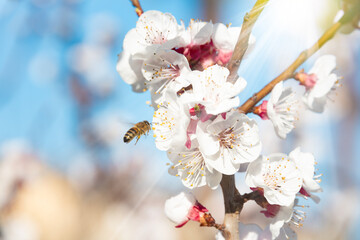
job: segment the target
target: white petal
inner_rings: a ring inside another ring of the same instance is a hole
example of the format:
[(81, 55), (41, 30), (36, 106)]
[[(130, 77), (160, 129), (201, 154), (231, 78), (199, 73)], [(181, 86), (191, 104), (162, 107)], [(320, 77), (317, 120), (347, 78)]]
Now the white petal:
[(204, 123), (199, 123), (196, 132), (196, 136), (199, 143), (199, 146), (200, 150), (203, 154), (211, 156), (219, 152), (220, 144), (217, 138), (206, 131), (206, 128), (208, 124)]
[(310, 90), (315, 98), (320, 98), (328, 94), (331, 90), (337, 81), (338, 79), (336, 74), (331, 74), (326, 76), (325, 76), (322, 78), (315, 84), (314, 88)]
[(270, 230), (272, 234), (272, 239), (276, 239), (279, 235), (280, 234), (280, 230), (283, 226), (284, 225), (284, 221), (276, 221), (278, 222), (271, 223), (270, 226)]
[(253, 188), (264, 185), (263, 178), (261, 177), (262, 173), (262, 168), (263, 156), (259, 156), (259, 158), (249, 163), (246, 173), (245, 181), (248, 186), (252, 188)]
[(161, 150), (165, 151), (180, 146), (184, 146), (186, 141), (186, 130), (190, 120), (188, 113), (182, 104), (178, 99), (175, 92), (167, 92), (165, 97), (166, 101), (158, 106), (159, 108), (154, 114), (152, 126), (156, 140), (155, 138), (156, 147)]
[(212, 189), (216, 189), (219, 185), (221, 181), (222, 177), (222, 174), (214, 169), (213, 170), (211, 173), (208, 169), (206, 175), (207, 176), (206, 179), (207, 185)]
[(172, 221), (177, 224), (179, 224), (189, 219), (187, 217), (189, 211), (194, 205), (196, 201), (196, 200), (193, 195), (182, 192), (176, 196), (169, 198), (165, 203), (164, 210), (167, 217)]
[(212, 34), (213, 28), (213, 24), (209, 22), (204, 22), (192, 21), (188, 29), (192, 38), (192, 44), (198, 45), (202, 45), (208, 42), (210, 42), (210, 39)]
[(311, 74), (313, 73), (319, 76), (325, 76), (330, 74), (332, 70), (336, 67), (336, 57), (332, 55), (323, 55), (317, 59), (313, 67), (309, 72), (309, 74)]
[(226, 27), (224, 24), (220, 23), (216, 23), (218, 24), (214, 24), (214, 29), (212, 35), (212, 39), (216, 48), (223, 50), (233, 50), (235, 46), (239, 36), (241, 29), (241, 27)]
[(236, 164), (234, 165), (229, 159), (229, 158), (222, 157), (220, 152), (217, 153), (211, 156), (204, 156), (206, 163), (215, 169), (223, 174), (230, 175), (235, 174), (238, 170), (240, 166), (240, 164)]
[(160, 44), (164, 43), (169, 40), (176, 38), (179, 34), (179, 27), (177, 23), (175, 18), (169, 13), (163, 13), (159, 11), (151, 10), (143, 13), (139, 18), (136, 27), (137, 33), (141, 36), (136, 40), (145, 45)]

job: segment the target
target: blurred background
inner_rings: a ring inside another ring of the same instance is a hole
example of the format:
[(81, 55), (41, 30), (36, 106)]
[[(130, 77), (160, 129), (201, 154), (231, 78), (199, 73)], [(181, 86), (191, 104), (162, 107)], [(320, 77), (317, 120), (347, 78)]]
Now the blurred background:
[[(214, 239), (215, 229), (199, 228), (197, 223), (191, 222), (181, 229), (176, 229), (163, 213), (163, 204), (166, 199), (186, 189), (178, 179), (167, 174), (166, 154), (156, 149), (152, 136), (142, 137), (136, 145), (122, 143), (123, 134), (136, 122), (152, 119), (153, 111), (146, 103), (150, 98), (149, 93), (137, 94), (116, 74), (117, 54), (122, 51), (122, 42), (126, 33), (136, 25), (137, 17), (129, 0), (0, 0), (0, 234), (0, 238), (5, 240), (146, 239), (162, 240), (175, 239)], [(300, 110), (297, 127), (286, 141), (277, 138), (269, 121), (262, 121), (255, 116), (259, 123), (264, 147), (263, 153), (283, 152), (288, 153), (300, 145), (303, 151), (314, 153), (318, 163), (317, 173), (321, 173), (324, 192), (317, 195), (322, 199), (318, 205), (308, 200), (303, 203), (309, 206), (304, 226), (296, 231), (300, 239), (360, 239), (359, 224), (360, 177), (358, 173), (360, 149), (359, 107), (360, 101), (360, 30), (347, 34), (339, 34), (301, 67), (309, 70), (318, 56), (329, 53), (337, 56), (337, 73), (342, 77), (341, 86), (329, 100), (325, 112), (321, 114)], [(312, 45), (326, 28), (330, 26), (337, 12), (342, 6), (340, 0), (271, 0), (253, 29), (257, 42), (252, 54), (245, 59), (238, 73), (248, 81), (247, 89), (239, 96), (242, 102), (284, 70), (302, 50)], [(240, 26), (244, 15), (256, 1), (218, 0), (176, 0), (170, 1), (144, 0), (140, 2), (144, 10), (152, 9), (172, 13), (178, 21), (183, 20), (187, 26), (191, 18)], [(201, 203), (206, 206), (219, 223), (223, 220), (223, 206), (221, 188), (214, 191), (204, 187), (193, 191)], [(242, 222), (260, 224), (263, 228), (267, 223), (256, 204), (247, 203), (241, 215)], [(242, 193), (250, 191), (244, 184), (244, 173), (238, 173), (237, 184)], [(292, 86), (301, 94), (304, 90), (289, 80), (285, 85)]]

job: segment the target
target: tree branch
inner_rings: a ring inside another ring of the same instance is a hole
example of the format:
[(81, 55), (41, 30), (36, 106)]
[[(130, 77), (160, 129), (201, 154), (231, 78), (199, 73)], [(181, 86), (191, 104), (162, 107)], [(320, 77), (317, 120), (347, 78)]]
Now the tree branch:
[(234, 175), (223, 175), (222, 179), (220, 183), (223, 193), (224, 200), (225, 212), (224, 224), (226, 227), (227, 232), (225, 232), (224, 236), (226, 240), (239, 240), (239, 234), (238, 225), (239, 215), (242, 209), (242, 204), (237, 204), (237, 199), (241, 198), (240, 194), (236, 188), (235, 183), (235, 179)]
[(137, 14), (140, 18), (140, 15), (144, 12), (140, 4), (139, 0), (130, 0), (132, 4), (135, 8), (136, 15)]
[(234, 83), (237, 78), (237, 72), (239, 68), (244, 55), (248, 47), (248, 43), (251, 33), (253, 27), (258, 18), (265, 6), (269, 0), (258, 0), (253, 7), (250, 12), (245, 14), (240, 34), (233, 53), (231, 58), (227, 66), (230, 72), (228, 79), (228, 81)]
[(285, 70), (277, 77), (274, 79), (262, 89), (257, 93), (247, 100), (243, 105), (238, 108), (239, 111), (243, 113), (248, 113), (252, 111), (254, 106), (267, 95), (270, 93), (276, 84), (287, 79), (292, 78), (297, 68), (307, 60), (311, 56), (317, 51), (328, 41), (333, 38), (333, 37), (340, 28), (343, 25), (351, 21), (358, 14), (360, 4), (359, 4), (345, 13), (343, 17), (337, 22), (332, 25), (319, 39), (314, 45), (300, 53), (296, 60)]

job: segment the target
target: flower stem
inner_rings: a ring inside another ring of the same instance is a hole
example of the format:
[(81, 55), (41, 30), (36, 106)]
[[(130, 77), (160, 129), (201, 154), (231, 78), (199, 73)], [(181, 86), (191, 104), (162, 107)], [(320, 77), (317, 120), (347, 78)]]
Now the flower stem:
[(130, 0), (132, 4), (135, 8), (136, 15), (137, 14), (140, 18), (140, 15), (144, 12), (140, 4), (139, 0)]
[(248, 113), (252, 111), (254, 106), (260, 101), (267, 95), (271, 92), (275, 85), (280, 82), (288, 79), (294, 77), (294, 74), (297, 68), (307, 60), (311, 56), (317, 51), (328, 41), (333, 38), (333, 37), (343, 24), (350, 22), (358, 13), (360, 4), (346, 12), (342, 18), (337, 22), (332, 25), (318, 40), (314, 45), (300, 53), (296, 60), (285, 70), (277, 77), (269, 83), (262, 89), (257, 93), (247, 100), (243, 105), (238, 108), (239, 111), (243, 113)]
[(237, 78), (237, 72), (239, 68), (244, 55), (248, 47), (248, 43), (251, 33), (253, 27), (258, 18), (265, 6), (269, 0), (257, 0), (250, 12), (245, 14), (242, 27), (234, 51), (230, 60), (226, 67), (231, 71), (227, 81), (234, 83)]

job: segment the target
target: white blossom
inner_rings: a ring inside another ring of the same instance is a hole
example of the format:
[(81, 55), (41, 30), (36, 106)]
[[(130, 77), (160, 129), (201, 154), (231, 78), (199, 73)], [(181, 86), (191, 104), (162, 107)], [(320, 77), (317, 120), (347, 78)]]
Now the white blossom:
[(177, 224), (180, 224), (188, 220), (188, 214), (190, 210), (194, 206), (196, 201), (195, 197), (191, 194), (190, 194), (182, 192), (181, 193), (177, 195), (166, 200), (164, 208), (166, 216), (172, 221)]
[(128, 32), (125, 37), (123, 46), (125, 51), (128, 51), (132, 54), (138, 53), (151, 47), (156, 46), (162, 46), (170, 49), (177, 45), (177, 41), (175, 39), (181, 35), (185, 28), (181, 25), (178, 25), (176, 19), (172, 14), (168, 13), (163, 13), (159, 11), (154, 10), (150, 10), (143, 13), (139, 18), (137, 22), (136, 27)]
[(249, 164), (246, 175), (246, 183), (249, 187), (256, 188), (261, 188), (266, 199), (271, 204), (275, 204), (283, 206), (288, 206), (292, 204), (302, 185), (302, 179), (300, 171), (298, 170), (295, 162), (285, 154), (279, 153), (275, 153), (268, 156), (261, 156), (256, 160)]
[(202, 45), (207, 43), (210, 42), (211, 37), (213, 29), (213, 24), (210, 22), (196, 21), (192, 19), (191, 20), (188, 27), (183, 33), (181, 36), (181, 41), (183, 42), (179, 45), (183, 47), (188, 46), (186, 47), (197, 45)]
[(141, 69), (143, 75), (146, 80), (145, 84), (150, 88), (154, 106), (162, 101), (167, 89), (178, 90), (190, 84), (183, 80), (183, 78), (178, 78), (183, 74), (187, 73), (191, 71), (187, 60), (184, 55), (178, 53), (172, 50), (159, 49), (148, 59), (144, 60), (143, 65)]
[[(218, 51), (218, 53), (217, 60), (224, 64), (228, 63), (231, 58), (233, 52), (239, 36), (241, 29), (241, 27), (233, 27), (227, 26), (222, 23), (216, 23), (213, 28), (213, 32), (211, 37), (214, 44), (214, 45)], [(251, 52), (254, 47), (256, 39), (255, 38), (252, 34), (250, 34), (247, 51), (246, 50), (246, 55), (247, 55)]]
[(217, 188), (222, 178), (222, 174), (214, 169), (209, 165), (206, 162), (201, 152), (198, 147), (194, 147), (194, 148), (190, 150), (184, 147), (182, 149), (168, 152), (168, 157), (173, 164), (169, 169), (169, 173), (176, 176), (179, 176), (186, 187), (191, 188), (200, 187), (206, 185), (213, 189)]
[(116, 66), (116, 70), (117, 70), (121, 78), (128, 84), (132, 85), (132, 90), (136, 92), (142, 92), (147, 90), (145, 84), (145, 80), (141, 72), (141, 67), (143, 60), (141, 59), (133, 59), (132, 55), (127, 51), (122, 51), (118, 56), (118, 61)]
[(226, 112), (233, 108), (238, 106), (240, 102), (239, 98), (236, 96), (246, 87), (246, 81), (242, 78), (240, 78), (233, 84), (227, 81), (227, 78), (229, 74), (229, 70), (227, 68), (215, 65), (208, 68), (201, 72), (199, 71), (193, 71), (183, 77), (188, 80), (187, 81), (191, 83), (193, 89), (192, 94), (183, 95), (184, 102), (190, 102), (204, 105), (208, 114), (214, 114), (214, 115)]
[(205, 128), (199, 127), (197, 133), (197, 138), (199, 142), (199, 149), (203, 154), (206, 162), (216, 170), (224, 174), (234, 174), (240, 168), (240, 164), (250, 162), (257, 158), (259, 156), (261, 149), (261, 143), (259, 138), (258, 127), (255, 121), (248, 118), (247, 116), (236, 111), (232, 111), (227, 113), (224, 120), (224, 116), (220, 115)]
[(298, 169), (299, 170), (303, 180), (302, 186), (302, 190), (300, 190), (300, 193), (304, 194), (304, 196), (311, 197), (316, 203), (320, 200), (315, 196), (310, 192), (320, 192), (323, 190), (322, 189), (318, 183), (319, 179), (318, 180), (316, 175), (314, 179), (315, 165), (315, 160), (313, 154), (309, 153), (305, 153), (300, 151), (300, 147), (298, 147), (289, 154), (289, 157), (295, 162)]
[(164, 210), (167, 217), (172, 221), (177, 224), (176, 227), (178, 228), (184, 226), (189, 220), (196, 221), (200, 222), (205, 212), (208, 212), (208, 210), (198, 202), (192, 194), (182, 192), (176, 196), (172, 197), (165, 202)]
[(285, 139), (287, 134), (293, 129), (296, 119), (296, 109), (295, 105), (297, 102), (296, 96), (293, 91), (289, 88), (283, 89), (283, 82), (279, 82), (274, 88), (271, 93), (270, 99), (267, 103), (267, 116), (272, 122), (276, 132), (279, 137)]
[(166, 151), (173, 148), (184, 146), (186, 141), (187, 136), (186, 131), (188, 125), (190, 121), (189, 111), (184, 104), (180, 101), (175, 92), (169, 90), (166, 95), (166, 102), (163, 102), (157, 105), (158, 109), (154, 114), (152, 123), (152, 127), (154, 134), (156, 147), (161, 150)]
[(302, 209), (308, 206), (298, 205), (298, 199), (296, 199), (288, 206), (268, 205), (266, 211), (260, 211), (271, 221), (269, 227), (272, 237), (272, 239), (282, 240), (289, 239), (297, 239), (296, 233), (290, 228), (290, 224), (291, 224), (297, 227), (301, 227), (303, 222), (306, 217), (306, 213), (303, 210), (295, 209), (298, 208)]
[(147, 90), (144, 76), (142, 75), (141, 68), (145, 59), (149, 59), (160, 46), (164, 49), (171, 49), (178, 44), (177, 38), (181, 35), (184, 30), (184, 27), (177, 24), (176, 19), (170, 14), (152, 10), (144, 12), (139, 18), (135, 28), (131, 29), (125, 36), (123, 44), (123, 52), (119, 54), (119, 57), (117, 65), (117, 71), (125, 82), (132, 85), (134, 91), (139, 92)]
[(311, 110), (315, 112), (323, 112), (326, 101), (328, 95), (335, 86), (338, 80), (338, 78), (336, 74), (332, 72), (336, 66), (336, 60), (335, 56), (331, 55), (325, 55), (317, 59), (313, 67), (308, 74), (304, 73), (299, 73), (299, 77), (301, 84), (306, 87), (306, 91), (303, 97), (303, 101), (307, 107)]

